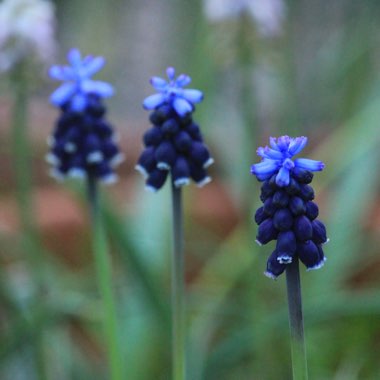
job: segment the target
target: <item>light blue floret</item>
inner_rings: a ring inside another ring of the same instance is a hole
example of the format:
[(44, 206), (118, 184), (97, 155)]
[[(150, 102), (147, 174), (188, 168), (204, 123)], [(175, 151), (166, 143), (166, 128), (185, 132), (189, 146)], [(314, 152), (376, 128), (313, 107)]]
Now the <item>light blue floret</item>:
[(104, 67), (105, 61), (103, 57), (97, 57), (87, 56), (82, 59), (81, 54), (78, 49), (73, 49), (68, 52), (67, 59), (71, 66), (61, 66), (55, 65), (50, 68), (49, 73), (50, 77), (60, 81), (65, 82), (53, 92), (50, 98), (51, 103), (57, 106), (61, 106), (71, 99), (71, 109), (80, 112), (86, 107), (86, 94), (95, 94), (102, 98), (113, 96), (113, 87), (109, 84), (105, 82), (92, 80), (91, 77)]
[(289, 185), (290, 181), (290, 172), (295, 167), (310, 171), (321, 171), (325, 167), (323, 162), (304, 158), (300, 158), (293, 161), (291, 159), (292, 157), (301, 152), (307, 143), (307, 138), (302, 136), (294, 138), (285, 135), (278, 138), (270, 137), (270, 147), (258, 147), (257, 154), (263, 159), (260, 163), (252, 165), (251, 169), (251, 173), (255, 175), (260, 180), (265, 180), (276, 174), (276, 184), (281, 187)]
[(159, 77), (155, 77), (151, 78), (150, 83), (159, 93), (148, 96), (143, 103), (144, 108), (149, 110), (154, 109), (166, 103), (172, 106), (179, 116), (184, 116), (190, 112), (192, 112), (194, 108), (194, 104), (202, 101), (203, 95), (201, 91), (194, 89), (184, 89), (183, 87), (187, 86), (191, 81), (191, 79), (188, 75), (182, 74), (175, 78), (175, 69), (172, 67), (168, 67), (166, 71), (169, 81)]

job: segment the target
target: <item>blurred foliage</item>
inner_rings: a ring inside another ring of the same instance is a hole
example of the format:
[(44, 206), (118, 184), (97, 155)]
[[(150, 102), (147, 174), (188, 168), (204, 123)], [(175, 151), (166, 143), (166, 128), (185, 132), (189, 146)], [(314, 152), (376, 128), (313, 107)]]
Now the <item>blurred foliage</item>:
[[(170, 64), (192, 76), (194, 87), (204, 90), (205, 100), (195, 112), (217, 164), (210, 170), (215, 181), (200, 191), (192, 185), (185, 189), (185, 239), (188, 297), (188, 378), (192, 380), (291, 379), (290, 352), (284, 278), (274, 282), (261, 275), (271, 248), (255, 246), (255, 228), (251, 215), (258, 201), (258, 184), (249, 174), (249, 165), (257, 161), (255, 151), (270, 135), (299, 134), (310, 136), (306, 156), (326, 162), (326, 169), (313, 182), (331, 242), (326, 247), (327, 264), (322, 270), (302, 274), (307, 345), (310, 379), (377, 379), (379, 375), (380, 329), (380, 202), (379, 191), (380, 49), (380, 7), (377, 1), (332, 0), (326, 1), (288, 0), (283, 34), (269, 39), (260, 35), (248, 15), (214, 24), (206, 19), (200, 2), (118, 0), (106, 1), (56, 1), (60, 47), (56, 61), (61, 63), (67, 49), (76, 45), (85, 53), (106, 55), (108, 62), (102, 78), (115, 84), (117, 95), (110, 102), (109, 116), (120, 132), (127, 159), (120, 172), (121, 181), (112, 189), (105, 188), (105, 220), (112, 250), (113, 270), (126, 380), (170, 379), (170, 205), (168, 189), (154, 195), (144, 192), (141, 178), (132, 170), (139, 152), (141, 135), (148, 126), (147, 114), (139, 104), (149, 91), (148, 77), (159, 74)], [(12, 153), (9, 146), (11, 97), (3, 75), (0, 104), (1, 161), (0, 180), (0, 379), (107, 379), (107, 374), (101, 325), (102, 315), (90, 250), (89, 227), (81, 186), (69, 184), (64, 188), (47, 177), (44, 142), (57, 116), (46, 100), (53, 83), (33, 83), (29, 113), (35, 225), (39, 238), (38, 284), (17, 218)]]

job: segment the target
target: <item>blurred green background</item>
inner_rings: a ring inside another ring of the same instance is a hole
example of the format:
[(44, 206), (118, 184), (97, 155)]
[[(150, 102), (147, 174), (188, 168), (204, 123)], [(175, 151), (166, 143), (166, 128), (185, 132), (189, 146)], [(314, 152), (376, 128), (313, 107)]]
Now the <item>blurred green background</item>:
[[(258, 161), (255, 150), (266, 144), (270, 135), (307, 135), (310, 141), (302, 156), (325, 161), (326, 167), (313, 181), (322, 220), (326, 223), (330, 242), (325, 248), (327, 263), (320, 271), (301, 272), (310, 379), (380, 379), (380, 198), (379, 194), (380, 92), (380, 5), (378, 1), (331, 0), (327, 1), (289, 0), (267, 18), (277, 29), (266, 29), (248, 10), (219, 19), (214, 9), (221, 11), (228, 1), (220, 0), (215, 9), (201, 1), (137, 0), (56, 0), (58, 50), (51, 62), (64, 64), (67, 50), (77, 46), (84, 54), (105, 55), (108, 64), (97, 77), (113, 83), (117, 94), (110, 100), (108, 117), (120, 134), (120, 145), (127, 158), (119, 169), (120, 181), (111, 188), (102, 188), (107, 203), (104, 210), (113, 263), (113, 286), (116, 297), (125, 371), (124, 378), (134, 380), (170, 379), (170, 285), (171, 217), (169, 185), (157, 194), (145, 192), (142, 178), (133, 169), (141, 149), (141, 136), (149, 126), (148, 113), (141, 108), (142, 99), (152, 92), (148, 79), (153, 75), (162, 75), (169, 64), (193, 77), (192, 87), (203, 90), (205, 98), (194, 114), (202, 129), (216, 163), (210, 169), (214, 181), (201, 190), (192, 185), (185, 189), (185, 235), (188, 332), (188, 380), (291, 379), (289, 335), (284, 275), (275, 282), (262, 275), (272, 246), (258, 247), (255, 243), (254, 211), (259, 205), (259, 184), (250, 174), (250, 165)], [(107, 379), (101, 305), (95, 278), (88, 218), (81, 186), (70, 181), (62, 186), (49, 177), (44, 157), (48, 149), (45, 142), (59, 113), (48, 103), (48, 95), (55, 87), (41, 66), (31, 76), (28, 115), (33, 204), (34, 237), (23, 236), (22, 221), (18, 218), (11, 133), (12, 87), (5, 73), (0, 81), (0, 380), (63, 379)], [(245, 1), (267, 5), (273, 0)]]

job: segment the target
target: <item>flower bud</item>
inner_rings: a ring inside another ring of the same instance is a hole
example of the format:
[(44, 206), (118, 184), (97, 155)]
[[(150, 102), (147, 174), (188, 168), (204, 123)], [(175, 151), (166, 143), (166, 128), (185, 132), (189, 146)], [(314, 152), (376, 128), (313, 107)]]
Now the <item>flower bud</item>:
[(300, 183), (304, 184), (308, 184), (312, 182), (313, 177), (313, 173), (307, 170), (299, 168), (300, 167), (294, 167), (293, 172), (292, 170), (292, 175), (296, 181), (297, 180)]
[(178, 123), (174, 117), (163, 122), (162, 126), (161, 127), (162, 133), (164, 133), (170, 135), (175, 135), (179, 132), (180, 128)]
[(270, 256), (267, 261), (267, 267), (265, 272), (263, 273), (268, 277), (274, 279), (275, 279), (284, 272), (286, 268), (286, 264), (280, 263), (278, 259), (278, 253), (276, 249)]
[(306, 201), (310, 201), (314, 199), (314, 191), (312, 187), (310, 185), (304, 184), (305, 185), (300, 185), (300, 187), (299, 196)]
[(279, 190), (275, 192), (273, 196), (273, 203), (276, 207), (281, 208), (283, 208), (287, 206), (289, 201), (289, 195), (283, 190)]
[(146, 182), (146, 188), (151, 191), (154, 192), (158, 191), (163, 185), (165, 183), (168, 173), (168, 171), (155, 168), (149, 175), (149, 176)]
[(313, 229), (311, 223), (307, 217), (303, 215), (301, 216), (300, 216), (295, 219), (294, 228), (294, 232), (296, 237), (298, 241), (303, 242), (308, 240), (312, 238), (313, 233)]
[(299, 215), (304, 214), (306, 209), (304, 201), (300, 198), (296, 196), (292, 196), (290, 199), (289, 206), (290, 211), (296, 216)]
[(268, 218), (268, 216), (264, 211), (264, 207), (261, 207), (257, 209), (254, 217), (255, 222), (259, 225), (266, 219)]
[(263, 206), (265, 214), (269, 215), (267, 216), (272, 216), (275, 212), (277, 209), (277, 208), (273, 203), (273, 199), (274, 198), (270, 197), (266, 199)]
[(298, 182), (293, 178), (290, 178), (290, 180), (289, 185), (285, 188), (286, 192), (290, 195), (297, 195), (300, 191), (300, 186)]
[(293, 223), (293, 217), (290, 211), (286, 208), (283, 208), (276, 211), (273, 217), (273, 223), (274, 227), (280, 231), (284, 231), (288, 230), (292, 227)]
[(189, 166), (186, 159), (184, 157), (180, 156), (176, 159), (176, 161), (174, 165), (173, 164), (172, 173), (173, 181), (174, 185), (178, 188), (184, 185), (187, 185), (190, 181), (189, 176), (190, 178), (190, 171)]
[(257, 237), (257, 242), (260, 244), (265, 244), (272, 240), (276, 238), (278, 234), (278, 232), (275, 227), (274, 228), (273, 221), (270, 219), (266, 219), (259, 225)]
[(156, 146), (162, 142), (163, 136), (161, 129), (159, 127), (153, 126), (153, 127), (146, 131), (143, 137), (143, 139), (145, 146)]
[(320, 265), (321, 259), (320, 260), (320, 255), (317, 247), (313, 241), (309, 240), (308, 241), (301, 243), (297, 244), (297, 253), (299, 258), (308, 269), (316, 269), (316, 266)]
[(277, 251), (283, 253), (294, 254), (296, 250), (296, 239), (295, 235), (293, 231), (283, 231), (278, 234), (276, 248)]
[(326, 233), (326, 229), (324, 225), (321, 221), (317, 220), (314, 220), (312, 223), (312, 232), (313, 241), (318, 244), (323, 244), (327, 242), (328, 240)]
[(193, 141), (187, 132), (183, 131), (181, 131), (175, 136), (174, 140), (174, 144), (176, 148), (179, 152), (185, 153), (189, 151), (192, 147)]
[(313, 220), (317, 218), (319, 214), (319, 210), (317, 204), (311, 201), (307, 201), (305, 207), (306, 207), (306, 211), (305, 213), (307, 217), (311, 220)]
[(156, 167), (157, 166), (157, 162), (155, 158), (155, 149), (152, 147), (147, 147), (142, 153), (139, 158), (138, 162), (135, 168), (145, 177), (148, 177), (149, 173), (153, 171)]
[(165, 170), (169, 170), (174, 163), (176, 159), (176, 152), (173, 145), (169, 141), (165, 140), (159, 145), (155, 151), (155, 158), (157, 162), (157, 167), (160, 169)]

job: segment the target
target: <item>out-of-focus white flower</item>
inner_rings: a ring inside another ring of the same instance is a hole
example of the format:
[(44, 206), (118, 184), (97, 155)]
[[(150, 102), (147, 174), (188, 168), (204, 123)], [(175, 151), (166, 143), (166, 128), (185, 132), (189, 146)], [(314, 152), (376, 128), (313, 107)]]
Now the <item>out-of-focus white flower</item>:
[(6, 71), (26, 57), (33, 56), (43, 63), (49, 63), (55, 51), (55, 13), (54, 6), (50, 1), (42, 0), (4, 0), (0, 5), (0, 71)]
[(218, 22), (237, 17), (244, 11), (248, 12), (251, 16), (256, 24), (259, 33), (267, 37), (280, 35), (282, 31), (282, 27), (285, 15), (285, 5), (283, 0), (204, 0), (204, 7), (205, 13), (208, 19), (213, 22)]

